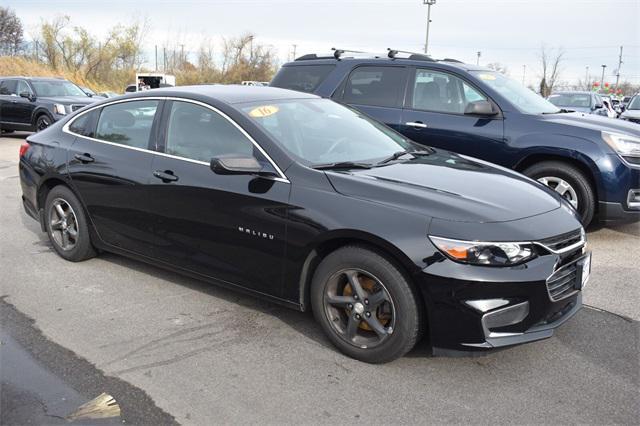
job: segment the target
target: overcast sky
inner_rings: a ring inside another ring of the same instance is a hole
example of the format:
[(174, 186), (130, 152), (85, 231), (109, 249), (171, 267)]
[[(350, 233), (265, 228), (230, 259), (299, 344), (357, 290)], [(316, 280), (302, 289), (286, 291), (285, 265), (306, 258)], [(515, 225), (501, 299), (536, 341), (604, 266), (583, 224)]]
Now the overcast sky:
[[(185, 50), (195, 52), (203, 39), (236, 36), (248, 31), (255, 34), (259, 42), (274, 46), (283, 62), (290, 58), (293, 43), (297, 45), (297, 55), (314, 52), (328, 52), (331, 47), (382, 52), (388, 47), (419, 52), (424, 48), (427, 9), (422, 0), (352, 0), (264, 0), (185, 0), (134, 0), (89, 1), (75, 0), (3, 0), (3, 4), (15, 10), (29, 33), (41, 22), (62, 14), (70, 16), (73, 24), (85, 27), (100, 36), (117, 23), (127, 24), (138, 18), (147, 18), (150, 25), (144, 48), (149, 63), (152, 67), (154, 44), (185, 44)], [(499, 62), (507, 66), (512, 77), (521, 81), (525, 64), (527, 83), (533, 81), (540, 72), (538, 56), (541, 45), (566, 50), (562, 76), (564, 80), (584, 79), (587, 65), (592, 79), (600, 79), (602, 63), (607, 65), (605, 79), (614, 83), (620, 46), (624, 46), (620, 79), (640, 83), (640, 0), (438, 0), (433, 8), (430, 38), (430, 54), (436, 58), (451, 57), (475, 64), (477, 52), (481, 51), (480, 64)]]

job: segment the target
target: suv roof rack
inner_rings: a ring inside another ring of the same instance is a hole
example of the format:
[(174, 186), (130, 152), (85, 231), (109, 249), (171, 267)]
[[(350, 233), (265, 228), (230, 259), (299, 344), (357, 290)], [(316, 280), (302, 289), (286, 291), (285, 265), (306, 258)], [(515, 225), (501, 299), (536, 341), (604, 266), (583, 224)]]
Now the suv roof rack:
[[(426, 54), (407, 51), (395, 49), (387, 48), (388, 53), (387, 56), (392, 59), (396, 59), (398, 53), (408, 54), (410, 56), (406, 59), (417, 60), (422, 60), (426, 61), (435, 62), (435, 60)], [(402, 59), (401, 57), (397, 59)]]
[(440, 61), (447, 62), (459, 63), (463, 63), (465, 62), (452, 58), (445, 58)]

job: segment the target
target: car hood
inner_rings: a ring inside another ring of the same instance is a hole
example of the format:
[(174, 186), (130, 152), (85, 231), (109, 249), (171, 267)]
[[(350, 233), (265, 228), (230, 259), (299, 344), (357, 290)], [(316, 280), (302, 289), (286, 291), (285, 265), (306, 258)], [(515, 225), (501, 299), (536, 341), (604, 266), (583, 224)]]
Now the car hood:
[(401, 208), (431, 217), (460, 222), (504, 222), (542, 214), (559, 208), (561, 204), (559, 199), (555, 194), (529, 179), (507, 169), (476, 159), (439, 150), (429, 156), (369, 169), (344, 171), (330, 171), (326, 172), (331, 183), (339, 193)]
[[(56, 96), (54, 97), (38, 97), (38, 100), (45, 101), (53, 103), (58, 103), (67, 105), (74, 104), (80, 104), (87, 105), (93, 103), (97, 101), (97, 99), (92, 98), (85, 96)], [(100, 98), (101, 101), (104, 98)]]
[(629, 118), (640, 119), (640, 110), (638, 109), (631, 110), (627, 109), (621, 115), (622, 118)]
[(637, 124), (629, 123), (623, 120), (619, 120), (593, 114), (573, 113), (561, 113), (559, 114), (551, 114), (543, 116), (546, 121), (598, 131), (607, 131), (615, 133), (624, 133), (634, 135), (638, 135), (639, 131)]

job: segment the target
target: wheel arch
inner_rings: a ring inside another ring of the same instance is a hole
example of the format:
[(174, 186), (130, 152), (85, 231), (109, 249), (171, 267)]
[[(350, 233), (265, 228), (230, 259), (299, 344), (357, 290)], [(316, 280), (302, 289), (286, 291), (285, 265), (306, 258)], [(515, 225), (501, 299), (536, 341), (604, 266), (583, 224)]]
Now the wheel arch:
[(535, 164), (548, 161), (554, 161), (566, 163), (575, 167), (585, 175), (593, 189), (596, 201), (596, 212), (597, 214), (599, 195), (601, 192), (596, 175), (596, 166), (589, 161), (583, 158), (581, 154), (577, 153), (573, 156), (569, 155), (564, 155), (545, 153), (532, 153), (522, 158), (515, 166), (513, 169), (522, 174), (526, 169)]
[(31, 123), (34, 129), (36, 128), (37, 119), (41, 116), (43, 115), (47, 115), (52, 121), (52, 125), (55, 121), (55, 120), (53, 116), (49, 110), (45, 107), (39, 107), (34, 110), (32, 117)]
[[(420, 294), (412, 279), (412, 269), (418, 268), (400, 249), (393, 244), (375, 235), (363, 231), (347, 230), (342, 230), (330, 232), (314, 242), (305, 259), (299, 274), (299, 284), (300, 310), (307, 311), (310, 307), (310, 289), (313, 276), (320, 262), (329, 254), (342, 247), (350, 245), (357, 245), (371, 250), (387, 258), (397, 266), (418, 293)], [(420, 297), (424, 309), (424, 300)]]

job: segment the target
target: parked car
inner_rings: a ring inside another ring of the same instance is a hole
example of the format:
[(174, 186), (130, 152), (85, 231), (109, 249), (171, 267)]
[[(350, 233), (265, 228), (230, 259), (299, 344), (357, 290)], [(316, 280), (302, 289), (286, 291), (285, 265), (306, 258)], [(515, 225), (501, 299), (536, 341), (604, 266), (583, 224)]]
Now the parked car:
[(67, 80), (56, 78), (30, 77), (0, 77), (0, 129), (4, 132), (19, 130), (26, 131), (37, 131), (42, 130), (61, 118), (74, 111), (94, 102), (96, 99), (89, 98), (79, 87)]
[(115, 97), (120, 96), (119, 94), (111, 91), (106, 91), (108, 92), (101, 92), (98, 94), (102, 97), (107, 98), (111, 98)]
[(640, 124), (640, 95), (636, 94), (633, 98), (631, 98), (627, 105), (624, 112), (620, 116), (621, 119), (628, 121), (633, 123)]
[(582, 92), (574, 91), (569, 92), (554, 92), (546, 99), (557, 107), (568, 110), (588, 114), (595, 114), (605, 116), (609, 115), (608, 109), (605, 105), (602, 96), (596, 93), (586, 91)]
[(605, 115), (609, 118), (617, 118), (617, 113), (614, 108), (612, 99), (608, 96), (601, 96), (605, 112), (601, 115)]
[(404, 59), (391, 50), (390, 57), (359, 57), (306, 55), (282, 67), (271, 82), (272, 86), (314, 93), (352, 106), (385, 123), (418, 143), (442, 148), (495, 163), (516, 170), (556, 190), (572, 204), (580, 214), (586, 226), (595, 217), (602, 221), (639, 220), (640, 214), (640, 133), (635, 125), (591, 115), (570, 113), (553, 105), (530, 90), (500, 73), (485, 68), (450, 60), (434, 60), (425, 55), (413, 54)]
[(128, 85), (125, 89), (125, 93), (128, 93), (153, 89), (175, 86), (175, 76), (173, 75), (161, 73), (136, 73), (136, 83)]
[(53, 248), (64, 260), (83, 261), (103, 250), (129, 256), (205, 280), (248, 292), (302, 311), (311, 309), (330, 340), (347, 355), (368, 362), (386, 362), (401, 356), (412, 348), (421, 335), (428, 332), (435, 351), (492, 349), (546, 338), (581, 307), (581, 290), (590, 275), (590, 253), (586, 251), (584, 230), (575, 211), (559, 194), (515, 172), (440, 149), (422, 147), (362, 113), (317, 96), (273, 88), (219, 85), (160, 89), (100, 102), (29, 138), (20, 149), (19, 171), (24, 207), (48, 234)]

